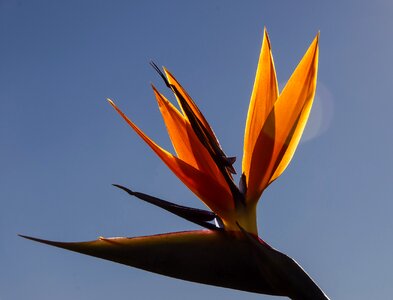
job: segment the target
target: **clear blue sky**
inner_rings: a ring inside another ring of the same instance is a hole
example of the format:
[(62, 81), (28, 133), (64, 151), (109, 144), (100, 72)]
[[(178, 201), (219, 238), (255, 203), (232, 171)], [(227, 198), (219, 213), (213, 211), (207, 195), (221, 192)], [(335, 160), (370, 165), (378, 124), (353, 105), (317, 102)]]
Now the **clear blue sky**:
[(393, 3), (387, 0), (367, 1), (80, 1), (21, 1), (1, 0), (0, 8), (0, 298), (9, 300), (30, 299), (50, 300), (55, 299), (273, 299), (269, 297), (185, 282), (34, 243), (17, 237), (17, 233), (64, 241), (92, 240), (99, 236), (134, 236), (192, 229), (197, 227), (137, 200), (112, 187), (110, 183), (118, 183), (189, 206), (203, 206), (169, 171), (115, 113), (105, 100), (109, 96), (144, 130), (159, 143), (170, 150), (170, 144), (150, 87), (150, 81), (169, 97), (169, 93), (148, 63), (151, 58), (172, 71), (195, 99), (215, 130), (226, 152), (241, 159), (244, 127), (264, 26), (270, 34), (279, 81), (284, 84), (316, 33), (321, 30), (318, 94), (307, 139), (300, 146), (287, 170), (264, 194), (258, 209), (260, 235), (271, 245), (296, 259), (311, 275), (332, 299), (392, 299), (393, 237), (393, 183), (393, 95), (392, 91), (393, 73)]

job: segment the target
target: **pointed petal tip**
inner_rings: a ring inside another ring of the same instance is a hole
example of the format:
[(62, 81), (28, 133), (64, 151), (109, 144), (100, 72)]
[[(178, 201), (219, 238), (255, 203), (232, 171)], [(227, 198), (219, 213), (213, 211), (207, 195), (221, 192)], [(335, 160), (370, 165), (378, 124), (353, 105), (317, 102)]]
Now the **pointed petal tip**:
[(162, 100), (163, 96), (155, 86), (154, 84), (151, 84), (151, 86), (155, 95), (156, 99), (158, 100)]
[(167, 78), (170, 82), (171, 84), (175, 83), (173, 81), (177, 82), (175, 81), (177, 81), (174, 76), (167, 68), (163, 66), (163, 70)]
[(320, 32), (320, 31), (319, 29), (312, 43), (316, 42), (315, 43), (317, 48), (319, 44)]
[(266, 25), (264, 27), (263, 33), (264, 31), (264, 36), (268, 36), (268, 31)]
[(118, 107), (114, 102), (114, 101), (108, 98), (107, 99), (108, 103), (124, 118), (125, 119), (127, 118), (124, 114)]
[(264, 30), (263, 31), (265, 37), (266, 35), (267, 37), (268, 33), (266, 26), (264, 26)]
[(316, 47), (319, 48), (319, 43), (320, 35), (320, 31), (319, 29), (315, 38), (316, 42)]
[(120, 113), (120, 110), (119, 109), (112, 99), (108, 98), (106, 99), (109, 104), (119, 113)]
[(269, 50), (271, 50), (271, 45), (269, 35), (267, 31), (266, 26), (264, 28), (264, 33), (263, 42), (266, 42)]
[(152, 88), (155, 93), (159, 93), (158, 90), (153, 83), (150, 83), (150, 84)]

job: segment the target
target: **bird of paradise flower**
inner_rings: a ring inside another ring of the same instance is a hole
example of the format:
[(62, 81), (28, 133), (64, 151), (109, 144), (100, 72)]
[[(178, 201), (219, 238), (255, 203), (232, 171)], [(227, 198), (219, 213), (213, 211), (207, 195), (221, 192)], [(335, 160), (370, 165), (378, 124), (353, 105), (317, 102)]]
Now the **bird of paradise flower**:
[(265, 29), (258, 66), (246, 122), (242, 170), (239, 185), (235, 184), (232, 174), (236, 173), (233, 167), (234, 158), (226, 156), (209, 124), (192, 99), (171, 73), (165, 67), (163, 73), (153, 62), (152, 65), (163, 79), (168, 88), (172, 90), (180, 106), (181, 112), (153, 86), (153, 91), (177, 156), (163, 149), (153, 141), (140, 129), (108, 98), (110, 104), (171, 170), (211, 211), (196, 209), (178, 205), (143, 193), (136, 192), (119, 185), (115, 186), (138, 198), (158, 206), (207, 229), (202, 230), (179, 232), (140, 237), (100, 238), (94, 241), (69, 243), (50, 241), (24, 236), (35, 241), (97, 257), (168, 276), (200, 283), (271, 295), (286, 296), (292, 299), (329, 299), (300, 266), (294, 260), (270, 246), (258, 236), (256, 216), (257, 203), (263, 192), (286, 169), (297, 147), (310, 113), (316, 88), (318, 61), (318, 33), (280, 94), (279, 92), (269, 38)]

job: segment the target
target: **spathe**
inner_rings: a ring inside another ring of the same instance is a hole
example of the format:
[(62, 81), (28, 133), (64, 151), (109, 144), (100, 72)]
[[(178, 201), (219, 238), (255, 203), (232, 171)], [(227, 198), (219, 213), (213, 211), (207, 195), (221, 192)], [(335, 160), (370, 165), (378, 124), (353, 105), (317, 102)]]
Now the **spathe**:
[(50, 241), (21, 235), (22, 237), (42, 243), (76, 252), (108, 260), (160, 274), (184, 280), (257, 293), (288, 297), (299, 300), (324, 300), (328, 299), (312, 280), (294, 260), (274, 249), (261, 240), (244, 231), (232, 232), (204, 230), (162, 234), (150, 236), (128, 238), (124, 237), (114, 238), (100, 238), (94, 241), (84, 242), (62, 242)]

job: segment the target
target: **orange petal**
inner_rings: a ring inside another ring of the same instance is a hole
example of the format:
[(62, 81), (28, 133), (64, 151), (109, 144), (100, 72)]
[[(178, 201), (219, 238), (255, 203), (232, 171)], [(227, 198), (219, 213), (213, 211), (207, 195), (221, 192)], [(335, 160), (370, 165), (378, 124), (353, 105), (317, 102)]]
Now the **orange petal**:
[(147, 136), (116, 106), (112, 100), (108, 99), (109, 102), (113, 107), (134, 130), (150, 147), (171, 170), (178, 178), (212, 210), (216, 213), (224, 220), (232, 219), (228, 216), (232, 213), (234, 206), (231, 194), (228, 192), (227, 188), (218, 183), (216, 179), (202, 172), (163, 149), (159, 146)]
[(275, 140), (276, 140), (275, 151), (276, 161), (273, 175), (268, 183), (273, 181), (282, 174), (288, 165), (292, 158), (302, 135), (310, 113), (316, 90), (319, 49), (318, 47), (319, 33), (314, 40), (280, 95), (274, 108), (276, 115), (276, 126), (277, 128)]
[[(215, 163), (205, 147), (201, 143), (196, 135), (187, 119), (160, 93), (153, 87), (153, 88), (160, 110), (168, 131), (171, 140), (177, 155), (181, 159), (199, 170), (208, 174), (217, 180), (222, 186), (227, 187), (227, 184), (222, 174), (217, 167)], [(229, 187), (227, 192), (230, 192)]]
[[(269, 115), (278, 96), (278, 87), (273, 59), (268, 35), (265, 28), (261, 52), (260, 54), (257, 71), (248, 112), (245, 131), (244, 142), (244, 148), (242, 166), (243, 173), (246, 175), (246, 180), (248, 181), (250, 173), (250, 165), (256, 142), (268, 115)], [(265, 155), (261, 158), (266, 160), (265, 164), (269, 162), (270, 155)], [(264, 150), (268, 150), (266, 146)], [(272, 151), (272, 146), (269, 150)]]
[(232, 181), (232, 173), (236, 173), (232, 165), (235, 160), (226, 156), (221, 147), (218, 140), (210, 126), (191, 98), (183, 88), (169, 71), (164, 68), (168, 81), (182, 109), (184, 115), (190, 123), (195, 133), (201, 142), (206, 148), (218, 167), (224, 174), (228, 182)]
[(186, 120), (184, 116), (161, 94), (158, 92), (154, 86), (152, 86), (159, 108), (168, 132), (169, 136), (171, 140), (176, 153), (178, 157), (189, 164), (198, 169), (198, 162), (196, 158), (193, 154), (190, 142), (190, 138), (188, 136)]
[[(164, 71), (170, 84), (176, 87), (176, 88), (187, 102), (191, 109), (198, 119), (203, 125), (204, 127), (209, 133), (217, 142), (218, 145), (219, 143), (212, 129), (209, 124), (192, 99), (185, 90), (171, 73), (165, 68), (164, 67)], [(178, 97), (175, 95), (181, 108), (182, 108), (183, 114), (184, 116), (185, 114), (182, 105)]]
[(257, 140), (252, 156), (248, 181), (247, 199), (251, 201), (257, 201), (265, 188), (282, 173), (290, 161), (298, 144), (309, 114), (315, 92), (318, 60), (318, 35), (312, 43), (304, 56), (292, 75), (283, 91), (275, 103), (274, 108), (269, 114)]

